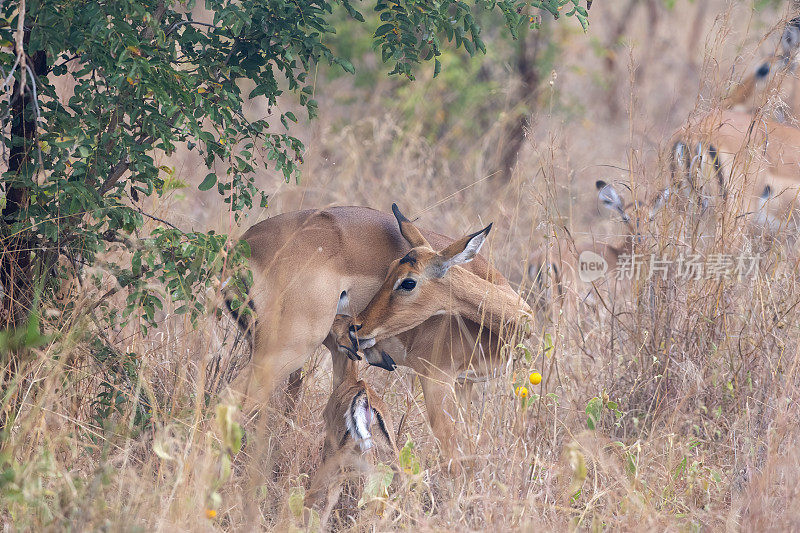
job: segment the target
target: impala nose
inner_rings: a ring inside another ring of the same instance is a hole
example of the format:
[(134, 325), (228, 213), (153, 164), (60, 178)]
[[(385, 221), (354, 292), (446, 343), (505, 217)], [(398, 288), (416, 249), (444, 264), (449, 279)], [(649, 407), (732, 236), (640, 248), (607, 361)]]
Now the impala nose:
[(389, 354), (382, 350), (381, 349), (381, 353), (382, 359), (381, 364), (377, 366), (389, 371), (394, 371), (397, 365), (393, 359)]

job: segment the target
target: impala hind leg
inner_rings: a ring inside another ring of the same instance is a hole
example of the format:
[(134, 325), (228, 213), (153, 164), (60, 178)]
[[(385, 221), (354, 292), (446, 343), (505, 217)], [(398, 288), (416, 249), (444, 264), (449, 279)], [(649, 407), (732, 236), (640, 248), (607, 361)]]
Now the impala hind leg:
[[(291, 374), (299, 370), (316, 347), (312, 348), (305, 344), (300, 344), (275, 352), (255, 351), (244, 398), (244, 413), (258, 412), (246, 431), (246, 443), (244, 449), (244, 506), (245, 522), (252, 525), (264, 523), (264, 500), (260, 490), (266, 479), (278, 480), (290, 473), (295, 451), (284, 446), (285, 436), (290, 427), (283, 408), (276, 404), (276, 400), (292, 396), (281, 387)], [(275, 502), (266, 502), (267, 509)]]
[[(251, 364), (252, 374), (248, 392), (257, 395), (260, 401), (268, 402), (272, 393), (293, 373), (301, 369), (307, 360), (326, 340), (335, 317), (338, 292), (334, 290), (329, 294), (307, 299), (302, 306), (276, 305), (275, 316), (259, 317), (254, 340), (254, 353)], [(297, 379), (293, 379), (290, 388), (290, 392), (295, 392), (299, 384)]]
[(300, 372), (305, 362), (317, 348), (304, 345), (287, 347), (277, 352), (256, 351), (247, 378), (247, 382), (244, 386), (245, 404), (261, 407), (276, 408), (276, 394), (287, 398), (291, 404), (296, 400), (302, 380)]

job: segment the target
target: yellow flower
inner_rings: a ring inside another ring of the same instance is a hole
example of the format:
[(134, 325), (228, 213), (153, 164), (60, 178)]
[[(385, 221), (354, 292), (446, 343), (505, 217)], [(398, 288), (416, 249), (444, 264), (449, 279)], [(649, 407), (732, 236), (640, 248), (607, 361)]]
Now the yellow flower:
[(528, 396), (528, 390), (525, 386), (521, 386), (516, 388), (516, 395), (522, 398), (524, 398)]
[(206, 509), (205, 512), (206, 517), (209, 519), (213, 519), (215, 518), (217, 514), (216, 510), (212, 509)]
[(532, 385), (536, 385), (540, 384), (542, 380), (542, 375), (538, 372), (532, 372), (529, 376), (529, 380)]

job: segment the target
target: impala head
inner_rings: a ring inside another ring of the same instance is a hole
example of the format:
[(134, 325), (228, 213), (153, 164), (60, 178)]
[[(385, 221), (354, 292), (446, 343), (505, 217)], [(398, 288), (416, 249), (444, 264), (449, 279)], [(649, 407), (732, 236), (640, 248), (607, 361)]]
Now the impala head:
[[(337, 314), (331, 329), (331, 333), (335, 341), (339, 352), (345, 355), (353, 361), (360, 360), (361, 358), (355, 345), (350, 336), (350, 328), (354, 323), (354, 318), (348, 315), (341, 314)], [(389, 371), (394, 371), (397, 365), (395, 361), (382, 344), (378, 344), (369, 348), (363, 349), (367, 362), (371, 365), (379, 367)]]
[(357, 386), (351, 386), (347, 397), (337, 400), (345, 401), (346, 408), (344, 412), (345, 433), (340, 439), (340, 444), (345, 444), (349, 438), (358, 445), (363, 453), (374, 446), (372, 426), (377, 422), (378, 434), (394, 448), (394, 440), (383, 412), (386, 408), (383, 402), (378, 402), (377, 397), (372, 389), (362, 382), (358, 382)]
[[(327, 430), (326, 457), (332, 451), (340, 449), (349, 441), (354, 441), (364, 452), (373, 446), (373, 433), (371, 429), (374, 423), (378, 423), (379, 433), (394, 447), (394, 442), (385, 419), (386, 406), (372, 388), (364, 381), (359, 379), (358, 363), (341, 354), (332, 354), (334, 389), (323, 412)], [(352, 317), (338, 314), (330, 331), (336, 338), (340, 352), (349, 352), (347, 330)]]
[(781, 68), (788, 68), (791, 72), (795, 69), (798, 51), (800, 51), (800, 17), (795, 17), (787, 22), (781, 35), (779, 48), (770, 56), (758, 65), (754, 74), (756, 81), (762, 81), (766, 79), (771, 72), (774, 72)]
[(631, 206), (624, 203), (621, 196), (614, 187), (613, 185), (609, 184), (602, 180), (597, 180), (595, 184), (598, 194), (598, 200), (600, 204), (621, 217), (621, 219), (630, 229), (634, 229), (632, 218), (628, 211)]
[[(598, 180), (595, 184), (598, 191), (598, 200), (601, 205), (620, 217), (625, 226), (630, 237), (637, 236), (639, 232), (639, 219), (636, 212), (637, 206), (636, 202), (632, 202), (627, 204), (623, 201), (622, 197), (613, 185), (609, 184), (602, 180)], [(651, 209), (648, 219), (652, 219), (656, 212), (668, 197), (669, 193), (669, 189), (664, 189), (656, 199)]]
[(733, 107), (746, 104), (755, 95), (757, 87), (762, 87), (777, 73), (783, 69), (791, 73), (796, 70), (798, 62), (798, 53), (800, 49), (800, 17), (796, 17), (787, 22), (781, 35), (780, 44), (777, 50), (757, 65), (755, 69), (726, 99), (726, 107)]
[[(360, 467), (359, 456), (381, 444), (388, 444), (393, 456), (397, 458), (398, 452), (394, 438), (394, 433), (387, 406), (366, 382), (358, 378), (357, 364), (344, 357), (334, 356), (334, 388), (323, 411), (323, 419), (325, 423), (325, 437), (323, 449), (323, 462), (312, 479), (305, 500), (307, 506), (312, 507), (328, 493), (333, 483), (341, 483), (340, 474), (345, 467)], [(336, 383), (337, 372), (341, 381)]]
[(491, 228), (491, 224), (480, 231), (467, 235), (440, 251), (434, 250), (418, 229), (393, 204), (392, 209), (399, 225), (400, 231), (412, 248), (406, 255), (392, 263), (384, 283), (350, 328), (350, 336), (354, 346), (363, 350), (374, 346), (376, 341), (397, 335), (418, 325), (434, 315), (446, 313), (448, 306), (449, 298), (448, 275), (452, 267), (469, 262), (477, 255)]
[(784, 63), (789, 65), (792, 70), (794, 70), (792, 63), (796, 62), (798, 50), (800, 52), (800, 16), (792, 19), (787, 23), (781, 37), (781, 53)]
[(598, 180), (595, 184), (598, 191), (598, 200), (600, 204), (615, 214), (619, 215), (627, 230), (628, 237), (633, 240), (641, 240), (641, 226), (643, 220), (649, 221), (653, 220), (657, 213), (666, 203), (669, 199), (671, 192), (669, 188), (661, 190), (650, 205), (645, 218), (637, 213), (638, 209), (638, 205), (635, 201), (627, 204), (623, 201), (622, 197), (613, 185), (609, 184), (602, 180)]

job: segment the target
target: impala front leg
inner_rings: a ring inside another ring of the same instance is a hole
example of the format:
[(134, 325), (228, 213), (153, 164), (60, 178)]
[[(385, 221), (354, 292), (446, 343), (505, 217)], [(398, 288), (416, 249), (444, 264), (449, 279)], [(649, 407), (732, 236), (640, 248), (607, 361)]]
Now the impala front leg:
[(460, 473), (461, 466), (456, 460), (458, 445), (455, 441), (456, 436), (455, 425), (458, 413), (451, 383), (447, 383), (421, 374), (420, 379), (429, 422), (434, 437), (438, 440), (441, 453), (449, 471), (453, 473)]

